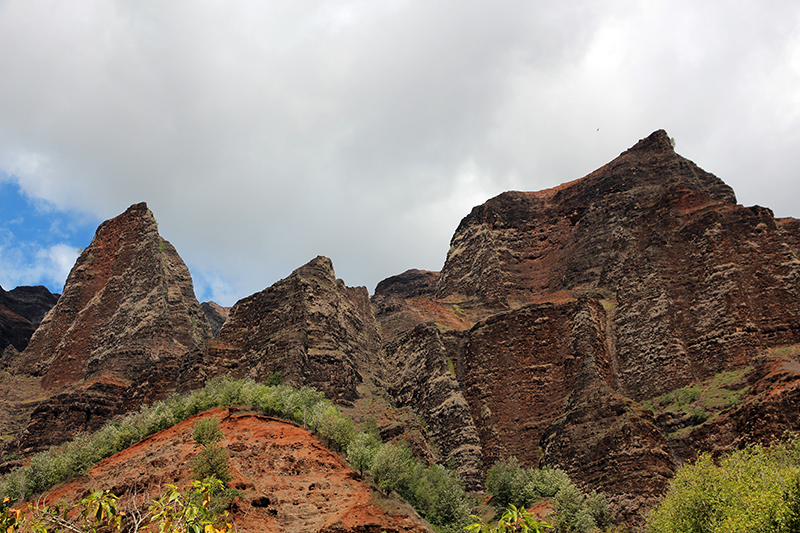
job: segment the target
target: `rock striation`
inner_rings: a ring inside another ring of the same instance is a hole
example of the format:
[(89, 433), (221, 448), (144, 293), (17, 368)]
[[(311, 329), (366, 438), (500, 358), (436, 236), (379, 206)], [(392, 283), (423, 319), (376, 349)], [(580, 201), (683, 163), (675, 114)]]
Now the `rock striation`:
[[(412, 354), (391, 350), (392, 343), (422, 346), (420, 336), (426, 322), (435, 324), (471, 413), (484, 466), (515, 455), (526, 466), (549, 464), (566, 468), (583, 487), (605, 490), (629, 524), (641, 520), (639, 513), (662, 493), (677, 464), (706, 449), (718, 453), (749, 442), (766, 442), (788, 429), (800, 429), (797, 410), (800, 363), (800, 260), (797, 219), (775, 219), (769, 208), (738, 206), (731, 187), (676, 153), (665, 131), (657, 131), (588, 176), (541, 192), (506, 192), (475, 208), (457, 227), (442, 273), (411, 271), (382, 282), (372, 300), (390, 353), (397, 356), (399, 369), (416, 361), (441, 359), (442, 346), (432, 343)], [(641, 404), (661, 405), (675, 391), (687, 386), (703, 392), (728, 375), (747, 375), (735, 388), (735, 400), (701, 412), (699, 403), (684, 407), (692, 412), (655, 414)], [(418, 372), (393, 390), (399, 399), (415, 387), (424, 391), (428, 372)], [(434, 411), (415, 396), (420, 417)]]
[[(363, 287), (352, 288), (336, 277), (330, 258), (318, 257), (266, 289), (239, 301), (229, 310), (195, 301), (188, 271), (171, 245), (159, 237), (152, 213), (141, 203), (102, 225), (72, 270), (63, 294), (20, 354), (10, 345), (2, 362), (13, 378), (0, 393), (14, 391), (15, 413), (0, 418), (9, 427), (18, 428), (22, 406), (45, 393), (18, 442), (27, 451), (45, 447), (147, 401), (195, 388), (221, 373), (263, 381), (276, 374), (295, 386), (315, 386), (360, 421), (372, 414), (384, 438), (407, 438), (419, 458), (454, 465), (470, 489), (480, 489), (488, 466), (515, 455), (525, 467), (548, 465), (564, 468), (581, 487), (604, 491), (629, 525), (641, 523), (641, 513), (661, 496), (677, 466), (702, 451), (718, 453), (753, 442), (768, 443), (786, 430), (800, 430), (800, 220), (775, 218), (769, 208), (738, 206), (731, 187), (676, 153), (665, 131), (657, 131), (587, 176), (545, 191), (504, 193), (474, 208), (459, 224), (441, 272), (410, 270), (382, 281), (371, 298)], [(31, 320), (0, 301), (0, 321)], [(39, 391), (20, 395), (35, 380)]]
[(7, 292), (0, 286), (0, 356), (10, 344), (17, 351), (22, 351), (26, 348), (30, 338), (48, 311), (56, 304), (59, 295), (51, 293), (46, 287), (40, 286), (33, 287), (27, 286), (21, 286)]
[(363, 380), (362, 374), (377, 363), (380, 339), (366, 288), (348, 288), (341, 279), (337, 279), (330, 259), (319, 256), (265, 290), (240, 300), (232, 308), (217, 341), (208, 344), (191, 357), (191, 367), (183, 370), (182, 383), (198, 383), (216, 374), (229, 372), (236, 377), (247, 376), (262, 382), (277, 372), (284, 380), (297, 386), (312, 386), (324, 391), (329, 398), (342, 404), (349, 404), (359, 396), (358, 387)]
[(31, 415), (31, 421), (21, 439), (22, 448), (39, 448), (62, 441), (78, 431), (91, 431), (103, 424), (110, 416), (124, 409), (127, 387), (159, 362), (178, 359), (211, 337), (210, 327), (195, 297), (189, 271), (173, 246), (159, 235), (156, 220), (145, 203), (132, 206), (122, 214), (100, 225), (91, 243), (82, 253), (68, 276), (63, 293), (56, 304), (43, 320), (25, 349), (13, 364), (18, 373), (27, 373), (38, 378), (49, 399), (39, 404)]

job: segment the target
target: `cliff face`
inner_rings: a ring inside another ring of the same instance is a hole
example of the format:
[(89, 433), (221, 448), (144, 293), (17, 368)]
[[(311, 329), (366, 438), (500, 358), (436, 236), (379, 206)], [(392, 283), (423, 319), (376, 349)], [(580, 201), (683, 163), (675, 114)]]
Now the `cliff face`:
[(362, 373), (376, 364), (380, 345), (379, 336), (366, 289), (348, 287), (336, 277), (330, 259), (320, 256), (294, 271), (290, 276), (266, 289), (239, 301), (232, 308), (217, 341), (210, 343), (192, 358), (192, 368), (183, 371), (187, 377), (184, 382), (200, 381), (208, 376), (227, 371), (236, 376), (249, 376), (261, 382), (277, 371), (286, 381), (298, 386), (309, 385), (324, 391), (329, 398), (348, 405), (359, 396), (358, 387), (363, 380)]
[(641, 141), (610, 163), (582, 179), (549, 190), (532, 193), (505, 193), (474, 209), (459, 225), (437, 286), (436, 297), (459, 305), (493, 310), (512, 309), (535, 302), (560, 301), (586, 295), (606, 301), (614, 309), (610, 317), (615, 337), (615, 363), (621, 391), (638, 402), (684, 385), (741, 366), (765, 348), (800, 341), (800, 300), (797, 296), (800, 262), (791, 243), (789, 226), (777, 223), (769, 209), (736, 206), (733, 191), (717, 178), (674, 153), (665, 132), (660, 131)]
[(10, 344), (17, 352), (26, 349), (29, 340), (47, 312), (54, 306), (58, 299), (58, 295), (50, 293), (48, 289), (42, 286), (33, 287), (21, 286), (7, 292), (0, 286), (0, 356)]
[[(515, 455), (526, 466), (549, 464), (565, 468), (580, 485), (605, 491), (630, 523), (662, 493), (677, 463), (692, 458), (699, 450), (723, 451), (748, 442), (766, 442), (788, 429), (800, 429), (797, 413), (800, 387), (800, 259), (797, 220), (775, 218), (767, 208), (737, 206), (733, 191), (720, 180), (675, 153), (665, 132), (659, 130), (588, 176), (546, 191), (504, 193), (473, 209), (456, 230), (442, 273), (408, 272), (380, 283), (372, 300), (391, 354), (404, 362), (442, 359), (440, 346), (430, 342), (425, 356), (407, 348), (420, 331), (437, 329), (479, 436), (479, 449), (484, 466)], [(425, 390), (436, 371), (408, 373), (395, 393), (399, 400), (410, 390)], [(689, 385), (700, 399), (676, 411), (667, 394)], [(417, 392), (413, 403), (424, 418), (434, 411)], [(407, 349), (392, 351), (394, 343)]]
[[(18, 442), (30, 451), (66, 439), (75, 431), (92, 430), (113, 415), (177, 391), (187, 391), (220, 373), (264, 381), (277, 372), (292, 385), (316, 387), (360, 421), (373, 414), (385, 438), (407, 437), (419, 457), (454, 465), (470, 488), (481, 488), (487, 467), (515, 455), (523, 465), (563, 467), (583, 488), (605, 491), (629, 524), (642, 520), (639, 513), (662, 494), (677, 465), (705, 449), (717, 453), (751, 442), (768, 442), (787, 430), (800, 430), (800, 220), (775, 218), (767, 208), (738, 206), (729, 186), (675, 153), (665, 132), (659, 130), (588, 176), (542, 192), (506, 192), (473, 209), (456, 230), (442, 273), (411, 270), (380, 282), (371, 300), (364, 288), (350, 288), (336, 277), (330, 259), (318, 257), (275, 284), (236, 303), (225, 319), (219, 309), (206, 305), (206, 313), (222, 326), (215, 340), (192, 290), (189, 274), (173, 247), (159, 237), (152, 214), (142, 203), (102, 225), (71, 273), (63, 294), (20, 355), (9, 347), (2, 362), (13, 376), (0, 392), (14, 391), (15, 413), (0, 412), (0, 421), (16, 428), (34, 399), (46, 395)], [(689, 404), (674, 401), (683, 386)]]
[(23, 353), (10, 363), (18, 374), (27, 373), (40, 379), (41, 387), (50, 398), (37, 406), (26, 431), (21, 437), (21, 448), (38, 448), (67, 439), (77, 431), (94, 430), (114, 414), (126, 408), (126, 387), (159, 362), (178, 358), (211, 337), (209, 325), (194, 295), (191, 277), (188, 270), (172, 245), (159, 236), (156, 221), (145, 203), (132, 205), (126, 212), (100, 225), (92, 242), (82, 253), (70, 273), (59, 301), (42, 321)]
[(53, 389), (103, 373), (121, 380), (131, 380), (154, 361), (176, 357), (197, 346), (210, 337), (210, 327), (194, 295), (191, 275), (172, 245), (159, 236), (156, 221), (145, 203), (132, 205), (125, 213), (100, 225), (92, 242), (82, 253), (69, 275), (59, 302), (41, 324), (23, 355), (23, 359), (42, 380), (44, 388)]

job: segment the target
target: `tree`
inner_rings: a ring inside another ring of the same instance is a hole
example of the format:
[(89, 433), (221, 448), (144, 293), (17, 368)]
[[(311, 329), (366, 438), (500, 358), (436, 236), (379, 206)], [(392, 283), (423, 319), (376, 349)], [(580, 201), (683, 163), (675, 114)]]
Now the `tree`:
[(373, 462), (381, 443), (373, 434), (361, 432), (355, 435), (346, 449), (347, 459), (351, 467), (359, 472), (359, 477), (363, 477), (363, 472), (372, 468)]
[(407, 487), (411, 478), (411, 473), (414, 464), (411, 451), (407, 444), (393, 444), (381, 446), (375, 455), (371, 471), (373, 478), (380, 488), (388, 495), (394, 490), (399, 493), (404, 491)]

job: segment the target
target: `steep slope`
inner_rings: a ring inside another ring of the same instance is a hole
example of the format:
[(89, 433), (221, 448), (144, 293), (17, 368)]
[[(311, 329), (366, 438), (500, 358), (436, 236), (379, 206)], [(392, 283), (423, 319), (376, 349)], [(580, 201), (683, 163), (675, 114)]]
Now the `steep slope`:
[(789, 242), (794, 231), (777, 223), (769, 209), (737, 207), (733, 191), (720, 180), (675, 153), (665, 132), (658, 131), (592, 174), (556, 188), (533, 193), (507, 192), (474, 209), (461, 223), (452, 240), (451, 249), (437, 285), (436, 297), (466, 307), (496, 310), (511, 309), (534, 302), (560, 300), (586, 295), (608, 300), (614, 307), (615, 362), (620, 389), (632, 399), (644, 400), (723, 371), (740, 367), (765, 348), (800, 342), (800, 300), (797, 296), (800, 261)]
[(250, 413), (215, 409), (191, 418), (160, 432), (105, 460), (88, 471), (82, 478), (54, 488), (39, 500), (52, 503), (61, 499), (76, 503), (90, 490), (109, 490), (120, 496), (118, 506), (130, 517), (137, 516), (136, 509), (144, 516), (144, 524), (149, 522), (147, 501), (161, 495), (170, 483), (183, 488), (192, 481), (191, 460), (199, 451), (192, 439), (192, 428), (199, 419), (213, 417), (219, 419), (224, 438), (220, 443), (230, 454), (229, 466), (235, 478), (229, 484), (240, 493), (231, 506), (229, 520), (235, 524), (238, 531), (264, 531), (302, 533), (350, 533), (374, 531), (421, 533), (430, 531), (411, 508), (384, 499), (364, 484), (339, 456), (329, 450), (306, 430), (291, 423)]
[(56, 303), (59, 295), (50, 293), (48, 289), (42, 286), (33, 287), (21, 286), (7, 292), (0, 286), (0, 356), (8, 345), (12, 345), (18, 352), (25, 349), (30, 338), (46, 314)]
[(312, 386), (324, 391), (329, 398), (341, 404), (349, 404), (359, 396), (358, 387), (363, 380), (362, 373), (371, 371), (376, 365), (380, 346), (379, 336), (366, 289), (347, 287), (342, 280), (337, 279), (330, 259), (320, 256), (294, 271), (291, 275), (262, 291), (241, 300), (233, 306), (217, 340), (195, 352), (182, 372), (181, 383), (190, 388), (217, 374), (230, 372), (235, 377), (249, 376), (259, 381), (265, 380), (275, 372), (296, 386)]
[[(738, 206), (732, 189), (675, 152), (665, 131), (657, 131), (590, 175), (555, 188), (536, 192), (506, 192), (473, 209), (456, 230), (442, 273), (409, 272), (382, 282), (372, 300), (390, 353), (410, 357), (390, 348), (401, 339), (406, 344), (435, 325), (471, 412), (484, 465), (516, 455), (526, 466), (549, 464), (566, 468), (583, 487), (604, 489), (630, 524), (641, 520), (637, 513), (661, 495), (677, 463), (692, 458), (698, 450), (722, 451), (747, 442), (766, 442), (788, 429), (800, 429), (796, 406), (800, 400), (800, 257), (799, 222), (793, 219), (775, 219), (767, 208)], [(715, 397), (707, 402), (665, 406), (682, 386)], [(400, 389), (425, 388), (431, 372), (407, 378)], [(432, 344), (414, 360), (442, 359), (440, 346)], [(434, 411), (416, 399), (420, 417)], [(652, 402), (656, 414), (640, 406)]]
[(125, 213), (100, 225), (91, 244), (81, 254), (66, 281), (63, 294), (35, 332), (24, 352), (10, 363), (13, 372), (38, 378), (49, 399), (38, 406), (31, 416), (31, 422), (19, 441), (22, 448), (39, 448), (68, 439), (77, 432), (95, 429), (115, 413), (128, 409), (126, 388), (157, 362), (179, 358), (211, 337), (209, 325), (194, 295), (191, 277), (188, 270), (172, 245), (159, 235), (156, 221), (145, 203), (132, 205)]

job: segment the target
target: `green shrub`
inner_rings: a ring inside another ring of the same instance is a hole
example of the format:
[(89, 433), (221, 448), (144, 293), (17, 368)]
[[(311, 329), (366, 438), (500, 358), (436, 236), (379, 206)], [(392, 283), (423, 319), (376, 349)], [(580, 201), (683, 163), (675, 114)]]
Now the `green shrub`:
[(548, 466), (545, 466), (540, 469), (536, 469), (530, 472), (529, 476), (531, 487), (528, 492), (534, 492), (544, 497), (553, 497), (560, 491), (571, 483), (571, 481), (567, 473), (560, 469), (555, 469)]
[(230, 470), (229, 465), (229, 456), (227, 452), (223, 447), (216, 443), (212, 443), (203, 447), (199, 454), (192, 459), (191, 464), (192, 473), (194, 479), (200, 481), (212, 477), (219, 480), (226, 485), (233, 479), (233, 475)]
[(194, 425), (192, 437), (195, 443), (202, 446), (206, 446), (219, 441), (223, 438), (223, 434), (219, 426), (219, 421), (213, 417), (199, 419)]
[(504, 508), (513, 505), (519, 508), (523, 507), (539, 496), (528, 493), (526, 486), (529, 480), (526, 472), (519, 464), (516, 457), (512, 457), (507, 461), (500, 461), (496, 463), (488, 470), (486, 484), (486, 491), (493, 495), (493, 502), (496, 507)]
[(757, 445), (736, 451), (716, 462), (707, 454), (701, 455), (694, 463), (682, 466), (672, 479), (666, 496), (653, 511), (648, 520), (648, 533), (682, 532), (687, 533), (719, 533), (733, 531), (766, 531), (782, 533), (796, 532), (800, 507), (797, 497), (800, 493), (800, 443), (795, 439), (770, 448)]
[(346, 448), (346, 453), (348, 462), (353, 469), (359, 471), (359, 476), (363, 476), (363, 472), (372, 468), (373, 461), (378, 450), (381, 445), (380, 440), (370, 433), (362, 432), (355, 435)]
[(394, 490), (399, 493), (406, 492), (411, 478), (411, 472), (414, 465), (410, 448), (404, 444), (393, 444), (381, 446), (374, 458), (371, 473), (373, 478), (380, 488), (388, 495)]

